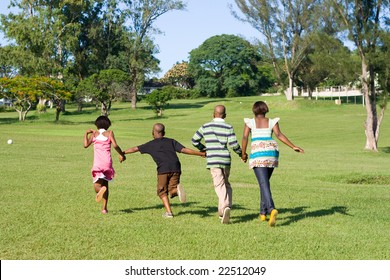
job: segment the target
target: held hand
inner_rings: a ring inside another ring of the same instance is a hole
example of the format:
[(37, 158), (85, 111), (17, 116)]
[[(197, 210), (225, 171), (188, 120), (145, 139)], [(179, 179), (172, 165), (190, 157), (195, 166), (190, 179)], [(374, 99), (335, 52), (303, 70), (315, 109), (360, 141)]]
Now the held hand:
[(247, 161), (248, 157), (247, 153), (243, 153), (241, 157), (241, 159), (245, 164)]
[(126, 160), (126, 156), (124, 155), (119, 155), (119, 162), (121, 163)]
[(202, 152), (202, 153), (201, 157), (204, 158), (206, 157), (206, 152)]
[(304, 150), (299, 147), (294, 146), (292, 149), (296, 152), (303, 153), (304, 153)]

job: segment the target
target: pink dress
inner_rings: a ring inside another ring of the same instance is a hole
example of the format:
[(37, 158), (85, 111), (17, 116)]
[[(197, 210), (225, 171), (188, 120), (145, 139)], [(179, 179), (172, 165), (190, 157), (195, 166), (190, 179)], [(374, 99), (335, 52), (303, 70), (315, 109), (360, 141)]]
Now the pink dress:
[(94, 161), (92, 169), (92, 175), (94, 184), (99, 179), (103, 179), (107, 181), (112, 181), (115, 174), (115, 171), (112, 166), (111, 149), (111, 142), (109, 138), (104, 136), (103, 133), (107, 130), (103, 129), (99, 129), (99, 134), (97, 137), (93, 137), (92, 141), (94, 144)]

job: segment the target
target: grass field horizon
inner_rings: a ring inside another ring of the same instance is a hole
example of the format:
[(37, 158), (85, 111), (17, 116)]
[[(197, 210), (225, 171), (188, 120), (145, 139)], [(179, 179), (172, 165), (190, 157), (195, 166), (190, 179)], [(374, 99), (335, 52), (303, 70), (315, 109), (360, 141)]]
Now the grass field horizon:
[[(187, 147), (193, 148), (190, 141), (193, 134), (203, 123), (212, 119), (214, 105), (223, 104), (227, 107), (227, 122), (233, 125), (240, 143), (243, 130), (243, 117), (252, 117), (251, 106), (257, 100), (266, 100), (270, 109), (268, 118), (280, 117), (280, 128), (291, 141), (305, 150), (305, 154), (297, 154), (280, 142), (280, 167), (275, 170), (271, 180), (271, 188), (276, 207), (279, 211), (277, 225), (274, 229), (258, 219), (259, 189), (253, 172), (232, 151), (232, 168), (230, 180), (233, 188), (233, 204), (231, 224), (222, 226), (217, 216), (217, 199), (204, 158), (179, 154), (182, 165), (182, 182), (189, 198), (183, 205), (175, 198), (171, 202), (175, 218), (166, 220), (161, 217), (164, 211), (155, 189), (156, 179), (156, 165), (148, 155), (130, 154), (124, 163), (120, 164), (116, 152), (112, 150), (116, 179), (110, 184), (109, 215), (100, 214), (101, 205), (95, 202), (90, 170), (93, 158), (93, 148), (83, 149), (83, 136), (86, 129), (91, 128), (100, 111), (87, 107), (81, 114), (71, 105), (56, 124), (53, 110), (45, 114), (30, 112), (25, 122), (19, 122), (17, 112), (0, 112), (0, 144), (2, 184), (0, 188), (2, 196), (1, 208), (0, 259), (8, 260), (187, 260), (390, 260), (390, 244), (388, 234), (390, 230), (390, 170), (390, 121), (386, 114), (381, 127), (378, 153), (364, 151), (365, 138), (363, 124), (366, 117), (365, 108), (360, 104), (335, 105), (333, 101), (299, 99), (289, 102), (282, 96), (216, 99), (172, 100), (161, 118), (156, 118), (154, 112), (142, 101), (137, 110), (132, 110), (129, 103), (114, 103), (110, 116), (117, 141), (122, 150), (150, 141), (152, 125), (157, 121), (166, 124), (166, 137), (174, 138)], [(13, 139), (14, 144), (8, 146), (7, 139)]]

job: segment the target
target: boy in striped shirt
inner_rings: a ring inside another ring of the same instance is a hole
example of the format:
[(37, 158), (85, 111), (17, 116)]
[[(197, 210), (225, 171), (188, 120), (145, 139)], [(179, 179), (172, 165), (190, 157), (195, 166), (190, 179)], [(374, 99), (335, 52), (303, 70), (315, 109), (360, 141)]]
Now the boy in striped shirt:
[[(232, 204), (232, 189), (229, 180), (231, 161), (230, 153), (227, 146), (229, 146), (240, 158), (242, 153), (241, 148), (237, 140), (233, 127), (225, 122), (226, 112), (225, 106), (221, 105), (217, 105), (214, 109), (214, 119), (210, 122), (204, 124), (196, 132), (192, 138), (192, 144), (201, 151), (206, 151), (207, 165), (206, 167), (210, 170), (215, 190), (218, 197), (218, 212), (221, 219), (221, 223), (225, 224), (229, 223)], [(205, 143), (205, 144), (200, 143), (203, 138)]]

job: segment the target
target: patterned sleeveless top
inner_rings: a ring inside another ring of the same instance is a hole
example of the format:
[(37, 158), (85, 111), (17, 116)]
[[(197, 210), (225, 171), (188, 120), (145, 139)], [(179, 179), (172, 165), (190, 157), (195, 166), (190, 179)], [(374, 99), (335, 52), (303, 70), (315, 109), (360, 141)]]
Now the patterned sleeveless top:
[(249, 168), (260, 167), (269, 167), (271, 168), (278, 167), (279, 149), (277, 142), (272, 138), (272, 130), (274, 126), (280, 119), (280, 118), (269, 119), (269, 124), (268, 128), (256, 128), (255, 119), (244, 118), (245, 123), (251, 130), (251, 152), (249, 158)]

